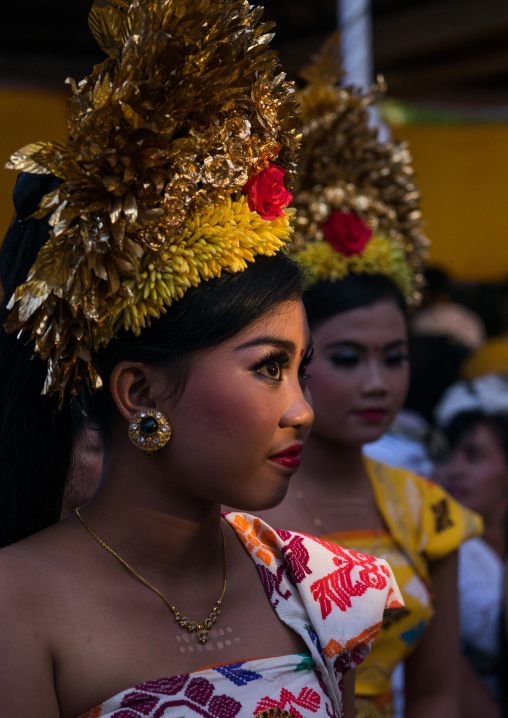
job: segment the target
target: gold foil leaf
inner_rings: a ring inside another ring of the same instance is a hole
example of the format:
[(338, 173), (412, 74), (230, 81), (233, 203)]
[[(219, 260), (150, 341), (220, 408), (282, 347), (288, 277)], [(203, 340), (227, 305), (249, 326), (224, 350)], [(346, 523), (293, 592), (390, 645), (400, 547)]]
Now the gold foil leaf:
[[(329, 270), (342, 275), (361, 266), (363, 271), (375, 271), (382, 267), (396, 276), (408, 299), (412, 301), (420, 284), (421, 264), (428, 242), (423, 232), (423, 222), (419, 208), (420, 194), (414, 183), (414, 174), (405, 143), (378, 140), (377, 129), (371, 126), (369, 108), (380, 96), (385, 88), (383, 79), (366, 92), (352, 88), (342, 88), (339, 84), (342, 74), (339, 51), (339, 38), (337, 34), (332, 36), (321, 51), (301, 74), (308, 83), (298, 94), (302, 110), (301, 129), (304, 140), (299, 162), (299, 172), (294, 192), (297, 217), (293, 245), (296, 257), (309, 245), (323, 243), (322, 225), (331, 212), (354, 212), (372, 228), (380, 243), (368, 259), (345, 262), (331, 262)], [(330, 252), (318, 248), (305, 255), (309, 261), (312, 256), (320, 263), (323, 278)], [(395, 245), (403, 249), (403, 253), (383, 249), (383, 243), (389, 239), (392, 250)], [(384, 260), (389, 256), (392, 264)]]
[(129, 2), (113, 4), (107, 0), (96, 0), (89, 14), (89, 27), (97, 43), (105, 53), (111, 56), (118, 56), (129, 34), (129, 27), (125, 12), (129, 6)]
[(46, 143), (32, 143), (26, 146), (12, 154), (9, 160), (5, 165), (5, 169), (13, 169), (19, 171), (23, 171), (36, 174), (51, 174), (50, 170), (40, 164), (34, 159), (34, 155), (47, 147)]

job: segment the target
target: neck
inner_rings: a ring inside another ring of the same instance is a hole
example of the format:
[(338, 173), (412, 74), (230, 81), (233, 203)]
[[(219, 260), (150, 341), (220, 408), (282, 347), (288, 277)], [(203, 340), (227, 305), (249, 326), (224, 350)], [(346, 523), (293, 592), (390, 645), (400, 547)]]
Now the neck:
[(505, 534), (506, 530), (505, 526), (508, 506), (506, 501), (500, 503), (493, 513), (484, 517), (484, 532), (482, 537), (491, 548), (504, 560), (506, 556), (506, 543)]
[(489, 529), (486, 527), (483, 535), (482, 536), (483, 540), (491, 547), (502, 560), (504, 560), (506, 556), (506, 544), (503, 532), (497, 530)]
[(313, 480), (332, 485), (336, 487), (338, 474), (340, 477), (341, 491), (354, 492), (367, 477), (361, 445), (352, 445), (342, 444), (322, 437), (312, 433), (302, 454), (302, 465), (300, 471), (297, 475), (311, 476)]
[[(105, 451), (102, 476), (98, 489), (81, 511), (82, 516), (101, 539), (128, 562), (143, 570), (146, 577), (170, 574), (184, 576), (206, 573), (219, 558), (222, 550), (220, 531), (220, 504), (203, 501), (199, 502), (191, 497), (177, 496), (172, 489), (173, 482), (156, 456), (149, 459), (141, 455), (137, 463), (144, 463), (142, 471), (138, 465), (134, 466), (128, 455), (126, 459), (116, 453)], [(147, 471), (146, 461), (151, 461), (151, 469)]]

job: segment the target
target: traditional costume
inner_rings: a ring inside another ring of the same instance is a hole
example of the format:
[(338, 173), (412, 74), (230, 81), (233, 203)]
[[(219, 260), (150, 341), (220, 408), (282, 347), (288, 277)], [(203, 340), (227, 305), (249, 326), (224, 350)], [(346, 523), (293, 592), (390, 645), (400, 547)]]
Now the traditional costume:
[[(342, 86), (338, 37), (333, 35), (311, 65), (301, 73), (307, 84), (299, 94), (302, 111), (302, 148), (295, 194), (296, 220), (292, 254), (306, 272), (310, 294), (317, 283), (339, 281), (349, 274), (387, 276), (399, 289), (410, 306), (418, 303), (422, 284), (422, 265), (428, 243), (423, 231), (419, 194), (407, 146), (393, 141), (380, 141), (370, 122), (369, 107), (384, 91), (382, 79), (366, 93)], [(392, 716), (390, 683), (395, 667), (415, 649), (425, 632), (433, 613), (429, 562), (443, 557), (456, 550), (460, 544), (481, 532), (481, 520), (458, 504), (436, 485), (408, 471), (391, 467), (365, 458), (365, 465), (379, 512), (388, 530), (381, 532), (357, 531), (327, 534), (321, 538), (369, 554), (390, 560), (406, 605), (405, 609), (385, 622), (368, 660), (357, 668), (357, 717)]]
[(471, 537), (479, 534), (482, 529), (481, 519), (474, 513), (466, 510), (438, 485), (407, 470), (376, 462), (366, 457), (365, 462), (377, 507), (388, 530), (383, 532), (367, 531), (338, 532), (322, 535), (322, 539), (385, 559), (389, 562), (404, 598), (405, 608), (384, 620), (383, 626), (370, 654), (357, 670), (356, 691), (359, 696), (368, 697), (380, 707), (389, 706), (391, 677), (396, 666), (410, 655), (424, 634), (433, 615), (433, 591), (429, 571), (429, 563), (444, 557), (454, 551)]
[[(307, 646), (307, 653), (287, 656), (265, 657), (238, 663), (211, 666), (189, 674), (162, 678), (132, 688), (108, 700), (79, 718), (161, 716), (174, 716), (218, 718), (246, 718), (270, 716), (304, 718), (342, 716), (342, 675), (363, 661), (374, 637), (380, 630), (383, 610), (401, 608), (402, 601), (390, 568), (385, 562), (294, 532), (275, 530), (259, 519), (245, 514), (233, 512), (225, 515), (255, 563), (267, 594), (279, 618), (301, 636)], [(205, 649), (202, 663), (206, 663)]]
[[(291, 234), (291, 196), (284, 184), (294, 175), (297, 146), (294, 93), (277, 69), (274, 53), (268, 52), (270, 26), (257, 24), (262, 11), (241, 0), (98, 0), (91, 12), (89, 25), (108, 57), (80, 84), (72, 82), (70, 140), (30, 144), (12, 156), (9, 167), (27, 172), (54, 175), (61, 183), (42, 199), (36, 218), (49, 218), (50, 234), (25, 282), (17, 288), (11, 300), (7, 329), (29, 333), (38, 354), (49, 363), (44, 392), (79, 392), (83, 383), (92, 392), (102, 385), (93, 356), (121, 331), (139, 333), (191, 287), (227, 272), (240, 272), (259, 255), (272, 255), (285, 247)], [(127, 569), (164, 599), (186, 637), (197, 638), (195, 650), (203, 650), (203, 669), (187, 675), (161, 677), (127, 690), (85, 713), (88, 718), (102, 716), (168, 718), (274, 716), (301, 718), (342, 715), (342, 674), (362, 661), (380, 627), (385, 609), (403, 605), (388, 564), (302, 535), (273, 530), (257, 519), (237, 513), (226, 516), (252, 558), (278, 617), (303, 637), (309, 651), (303, 656), (268, 657), (206, 668), (206, 642), (218, 615), (222, 596), (203, 625), (190, 622), (97, 536), (78, 513), (81, 522)], [(171, 429), (157, 411), (149, 410), (129, 425), (130, 438), (157, 451)]]
[[(505, 569), (503, 560), (483, 538), (478, 537), (464, 543), (459, 549), (459, 589), (460, 631), (463, 652), (472, 666), (485, 683), (498, 701), (501, 695), (500, 684), (502, 652), (502, 616), (504, 597), (504, 579)], [(446, 431), (458, 417), (466, 419), (468, 415), (482, 417), (487, 421), (491, 417), (506, 417), (508, 413), (508, 379), (506, 373), (479, 373), (478, 376), (456, 382), (444, 394), (435, 411), (437, 423)], [(480, 349), (477, 367), (485, 357)], [(467, 434), (464, 430), (459, 436)], [(470, 367), (475, 365), (474, 360)]]

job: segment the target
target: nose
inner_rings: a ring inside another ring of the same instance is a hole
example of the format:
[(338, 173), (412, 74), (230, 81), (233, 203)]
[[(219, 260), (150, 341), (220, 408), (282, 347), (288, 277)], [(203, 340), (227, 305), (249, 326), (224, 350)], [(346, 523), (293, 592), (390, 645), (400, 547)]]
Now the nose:
[(388, 385), (384, 369), (381, 363), (378, 359), (374, 358), (368, 361), (364, 378), (363, 389), (364, 393), (368, 394), (383, 395), (388, 391)]
[(310, 402), (310, 394), (307, 388), (302, 389), (299, 384), (290, 392), (288, 403), (282, 415), (280, 423), (281, 427), (291, 427), (299, 429), (301, 431), (309, 428), (314, 420), (314, 412)]
[(452, 483), (462, 482), (467, 474), (467, 468), (466, 463), (460, 455), (453, 454), (439, 466), (436, 472), (437, 479), (439, 479), (439, 483), (442, 483), (445, 487)]

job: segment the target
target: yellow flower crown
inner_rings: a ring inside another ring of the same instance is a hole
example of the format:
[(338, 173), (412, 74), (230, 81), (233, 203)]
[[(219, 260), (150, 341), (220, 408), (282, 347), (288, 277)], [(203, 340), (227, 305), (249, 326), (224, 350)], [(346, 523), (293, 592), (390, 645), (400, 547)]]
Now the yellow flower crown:
[(137, 333), (194, 285), (225, 272), (240, 272), (260, 254), (271, 255), (285, 247), (292, 232), (289, 221), (294, 210), (283, 209), (292, 198), (282, 182), (293, 179), (300, 136), (295, 133), (296, 104), (293, 89), (277, 71), (276, 55), (268, 49), (271, 25), (258, 23), (263, 10), (238, 0), (97, 0), (88, 18), (92, 32), (108, 58), (78, 85), (71, 79), (69, 141), (31, 143), (12, 155), (7, 167), (35, 174), (52, 174), (63, 180), (57, 189), (43, 197), (35, 218), (49, 217), (50, 234), (28, 276), (10, 300), (7, 331), (29, 331), (37, 353), (49, 363), (44, 392), (78, 392), (83, 380), (91, 390), (102, 386), (92, 356), (123, 328)]
[(305, 275), (310, 286), (320, 281), (336, 281), (344, 278), (348, 273), (359, 274), (383, 274), (389, 277), (398, 287), (405, 297), (410, 298), (413, 288), (413, 281), (412, 274), (400, 245), (386, 237), (373, 237), (367, 244), (362, 252), (347, 256), (338, 251), (327, 242), (310, 242), (296, 254), (297, 261), (305, 270)]
[(296, 220), (291, 252), (294, 259), (304, 266), (310, 284), (323, 280), (339, 280), (349, 273), (385, 274), (396, 283), (410, 304), (418, 303), (422, 281), (422, 266), (428, 245), (419, 208), (420, 194), (414, 182), (410, 155), (405, 145), (391, 141), (381, 142), (377, 136), (377, 130), (370, 125), (369, 108), (385, 90), (382, 79), (367, 92), (339, 86), (342, 76), (338, 34), (333, 34), (320, 53), (301, 74), (308, 84), (298, 94), (301, 110), (303, 144), (300, 155), (298, 179), (295, 188)]

